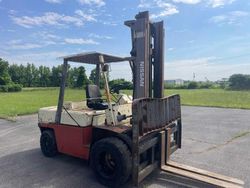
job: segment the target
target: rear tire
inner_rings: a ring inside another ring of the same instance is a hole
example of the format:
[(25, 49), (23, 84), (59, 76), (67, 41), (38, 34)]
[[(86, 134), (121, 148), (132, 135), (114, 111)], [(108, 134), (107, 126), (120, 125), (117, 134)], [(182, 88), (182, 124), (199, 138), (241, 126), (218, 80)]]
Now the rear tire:
[(105, 138), (98, 141), (94, 144), (91, 150), (91, 165), (95, 173), (98, 180), (104, 185), (110, 187), (117, 187), (125, 183), (129, 178), (131, 174), (132, 168), (132, 162), (131, 153), (128, 148), (126, 144), (121, 140), (117, 138), (113, 137), (109, 137), (111, 138)]
[(54, 157), (58, 153), (56, 144), (56, 140), (54, 134), (55, 133), (51, 130), (46, 130), (42, 132), (40, 139), (40, 145), (42, 153), (47, 157)]

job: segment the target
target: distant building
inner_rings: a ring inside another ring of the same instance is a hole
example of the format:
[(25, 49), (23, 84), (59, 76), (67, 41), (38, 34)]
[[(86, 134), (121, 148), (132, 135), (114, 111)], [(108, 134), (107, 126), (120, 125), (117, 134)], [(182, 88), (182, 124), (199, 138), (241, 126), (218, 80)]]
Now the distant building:
[(165, 84), (166, 83), (170, 85), (183, 85), (184, 84), (184, 80), (180, 79), (175, 79), (173, 80), (165, 80)]

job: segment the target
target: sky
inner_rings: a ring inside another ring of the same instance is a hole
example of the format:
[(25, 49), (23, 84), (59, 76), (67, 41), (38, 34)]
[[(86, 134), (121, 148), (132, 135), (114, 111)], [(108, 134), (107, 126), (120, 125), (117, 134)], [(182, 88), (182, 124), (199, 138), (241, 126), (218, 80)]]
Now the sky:
[[(209, 80), (213, 81), (228, 77), (235, 73), (250, 74), (250, 1), (246, 0), (121, 0), (17, 0), (0, 0), (0, 58), (8, 60), (10, 64), (20, 64), (33, 63), (38, 66), (45, 65), (50, 67), (59, 65), (63, 62), (59, 57), (83, 52), (94, 51), (102, 52), (122, 56), (130, 56), (131, 44), (130, 29), (124, 25), (124, 21), (133, 19), (138, 12), (149, 10), (152, 22), (164, 20), (165, 34), (165, 65), (164, 69), (165, 75), (165, 79), (177, 79), (192, 80), (195, 73), (195, 80)], [(120, 78), (131, 80), (132, 75), (129, 66), (127, 62), (111, 65), (111, 79)], [(87, 65), (86, 68), (88, 75), (94, 67)]]

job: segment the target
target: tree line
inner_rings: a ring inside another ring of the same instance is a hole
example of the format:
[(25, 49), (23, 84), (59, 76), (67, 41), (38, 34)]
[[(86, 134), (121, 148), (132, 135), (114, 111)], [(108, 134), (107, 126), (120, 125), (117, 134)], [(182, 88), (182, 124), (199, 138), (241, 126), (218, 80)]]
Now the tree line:
[(250, 75), (244, 74), (236, 74), (232, 75), (229, 79), (229, 83), (228, 87), (233, 90), (250, 90)]
[(171, 84), (165, 83), (164, 86), (165, 89), (216, 89), (221, 88), (219, 89), (234, 90), (250, 90), (250, 75), (244, 74), (233, 74), (227, 79), (219, 81), (211, 82), (213, 81), (208, 81), (204, 82), (200, 81), (185, 81), (184, 84)]
[[(31, 63), (27, 63), (26, 65), (10, 64), (6, 61), (0, 58), (0, 91), (20, 91), (22, 87), (56, 87), (60, 86), (60, 84), (62, 73), (62, 65), (54, 66), (51, 68), (47, 66), (42, 65), (38, 67)], [(212, 82), (201, 82), (187, 81), (182, 85), (170, 85), (165, 83), (165, 89), (202, 89), (219, 88), (235, 90), (250, 90), (250, 75), (239, 74), (235, 74), (230, 76), (229, 80), (222, 83)], [(68, 87), (75, 88), (84, 88), (88, 84), (94, 83), (96, 73), (96, 69), (92, 70), (89, 77), (86, 75), (86, 71), (84, 67), (80, 66), (81, 67), (69, 67), (69, 69), (66, 84)], [(109, 81), (110, 87), (117, 89), (115, 90), (124, 89), (132, 89), (133, 87), (132, 83), (123, 79), (117, 79)], [(101, 75), (100, 82), (100, 87), (103, 88), (104, 86), (104, 80)]]
[[(15, 90), (11, 88), (13, 87), (56, 87), (60, 86), (61, 79), (62, 75), (62, 65), (54, 66), (51, 68), (47, 66), (42, 65), (37, 67), (32, 63), (27, 63), (26, 65), (10, 64), (6, 61), (0, 58), (0, 86), (6, 91), (11, 87), (10, 91)], [(78, 67), (72, 67), (68, 66), (68, 74), (66, 82), (66, 86), (73, 88), (85, 88), (86, 84), (91, 84), (95, 82), (96, 68), (92, 70), (89, 77), (86, 74), (85, 67), (82, 66)], [(109, 82), (111, 87), (122, 85), (124, 86), (123, 89), (131, 89), (133, 83), (123, 80), (125, 79), (117, 79)], [(100, 87), (103, 88), (104, 86), (104, 80), (101, 75), (100, 82)]]
[[(9, 64), (7, 61), (0, 59), (0, 85), (6, 85), (14, 83), (15, 84), (19, 84), (25, 87), (56, 87), (60, 86), (60, 83), (62, 75), (62, 65), (54, 66), (51, 68), (47, 66), (42, 65), (37, 67), (32, 63), (27, 63), (27, 65)], [(69, 67), (67, 79), (67, 86), (75, 88), (79, 88), (84, 87), (89, 83), (94, 82), (95, 77), (94, 75), (96, 70), (92, 70), (89, 78), (87, 77), (85, 68), (82, 66), (78, 67)]]

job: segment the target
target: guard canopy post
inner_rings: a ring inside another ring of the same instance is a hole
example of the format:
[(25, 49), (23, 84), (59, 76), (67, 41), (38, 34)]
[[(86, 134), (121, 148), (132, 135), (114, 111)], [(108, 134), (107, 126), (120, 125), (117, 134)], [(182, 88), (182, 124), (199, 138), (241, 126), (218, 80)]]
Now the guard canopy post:
[(106, 69), (105, 67), (104, 58), (101, 54), (99, 57), (99, 63), (101, 64), (102, 70), (103, 75), (105, 83), (104, 84), (104, 88), (107, 99), (108, 105), (109, 114), (110, 114), (112, 120), (111, 123), (114, 127), (116, 125), (115, 120), (115, 116), (113, 112), (113, 107), (111, 101), (112, 103), (111, 99), (109, 87), (107, 75), (107, 71), (109, 71), (104, 69)]
[(57, 124), (60, 124), (61, 120), (61, 116), (62, 110), (64, 99), (64, 94), (66, 83), (67, 73), (68, 65), (68, 61), (64, 59), (62, 74), (62, 77), (60, 87), (60, 91), (58, 101), (57, 110), (56, 114), (55, 121)]

